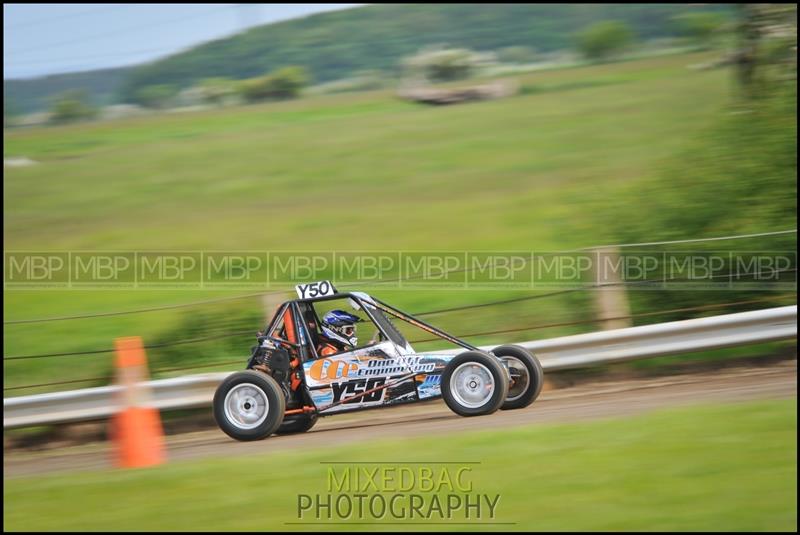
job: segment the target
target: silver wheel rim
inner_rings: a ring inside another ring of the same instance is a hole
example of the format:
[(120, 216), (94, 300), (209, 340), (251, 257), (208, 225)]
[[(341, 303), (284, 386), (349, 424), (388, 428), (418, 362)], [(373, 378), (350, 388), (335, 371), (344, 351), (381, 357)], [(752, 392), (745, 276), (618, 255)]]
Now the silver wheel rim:
[(500, 357), (507, 367), (511, 376), (514, 380), (513, 386), (510, 386), (506, 401), (514, 401), (522, 397), (530, 386), (530, 375), (527, 368), (521, 360), (515, 357)]
[(224, 401), (224, 410), (226, 419), (239, 429), (253, 429), (262, 424), (265, 420), (269, 411), (269, 402), (266, 395), (262, 389), (251, 383), (242, 383), (233, 387), (227, 394)]
[(486, 404), (492, 396), (495, 390), (495, 381), (490, 371), (485, 365), (475, 362), (467, 362), (458, 366), (452, 374), (450, 382), (450, 394), (463, 406), (469, 408), (477, 408)]

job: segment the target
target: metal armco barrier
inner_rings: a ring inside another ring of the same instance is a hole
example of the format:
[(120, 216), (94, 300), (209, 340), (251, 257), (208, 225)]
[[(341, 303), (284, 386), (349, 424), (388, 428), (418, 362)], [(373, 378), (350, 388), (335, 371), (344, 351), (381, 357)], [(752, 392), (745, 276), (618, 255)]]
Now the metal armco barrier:
[[(537, 354), (545, 371), (552, 371), (608, 363), (793, 338), (797, 337), (797, 305), (755, 311), (569, 336), (551, 339), (517, 343)], [(8, 398), (4, 399), (4, 428), (8, 428), (106, 418), (118, 410), (114, 394), (120, 387), (107, 386), (72, 391)], [(190, 408), (210, 405), (217, 385), (231, 372), (194, 375), (148, 382), (152, 395), (151, 406), (160, 409)], [(496, 346), (485, 346), (480, 349), (489, 350)], [(453, 353), (458, 350), (434, 352)]]

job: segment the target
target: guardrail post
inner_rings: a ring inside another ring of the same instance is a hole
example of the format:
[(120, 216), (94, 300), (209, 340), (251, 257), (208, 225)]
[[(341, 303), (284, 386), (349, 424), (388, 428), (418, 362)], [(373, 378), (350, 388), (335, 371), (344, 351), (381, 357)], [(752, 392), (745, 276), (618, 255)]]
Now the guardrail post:
[(630, 309), (626, 289), (620, 274), (621, 266), (619, 249), (615, 248), (595, 249), (595, 257), (594, 282), (599, 285), (605, 285), (595, 289), (594, 294), (595, 308), (598, 319), (611, 318), (621, 318), (619, 319), (610, 319), (599, 322), (601, 330), (610, 330), (631, 327), (631, 320), (626, 317), (630, 315)]
[(163, 439), (163, 430), (158, 409), (147, 405), (151, 394), (144, 384), (147, 379), (147, 369), (146, 358), (141, 337), (131, 337), (115, 339), (117, 380), (122, 388), (119, 395), (119, 409), (111, 419), (111, 438), (115, 446), (116, 462), (118, 466), (127, 468), (148, 466), (163, 463), (165, 459)]

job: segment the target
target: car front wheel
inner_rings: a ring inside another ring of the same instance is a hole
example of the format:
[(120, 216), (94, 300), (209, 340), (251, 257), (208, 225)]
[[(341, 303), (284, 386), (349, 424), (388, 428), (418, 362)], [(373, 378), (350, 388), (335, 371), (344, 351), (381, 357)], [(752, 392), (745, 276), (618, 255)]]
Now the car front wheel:
[(281, 388), (273, 378), (259, 371), (249, 370), (235, 373), (229, 376), (219, 385), (214, 396), (213, 407), (214, 418), (222, 430), (232, 438), (242, 441), (260, 440), (267, 437), (277, 430), (283, 421), (285, 409), (285, 399)]

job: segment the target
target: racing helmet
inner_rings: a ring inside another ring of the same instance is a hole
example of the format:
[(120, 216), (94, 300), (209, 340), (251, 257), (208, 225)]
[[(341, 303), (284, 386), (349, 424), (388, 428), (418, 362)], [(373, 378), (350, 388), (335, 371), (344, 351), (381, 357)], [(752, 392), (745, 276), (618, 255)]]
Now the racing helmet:
[(322, 320), (322, 330), (326, 336), (341, 343), (355, 347), (357, 345), (356, 328), (355, 324), (363, 320), (357, 316), (344, 311), (336, 309), (332, 310), (325, 314)]

